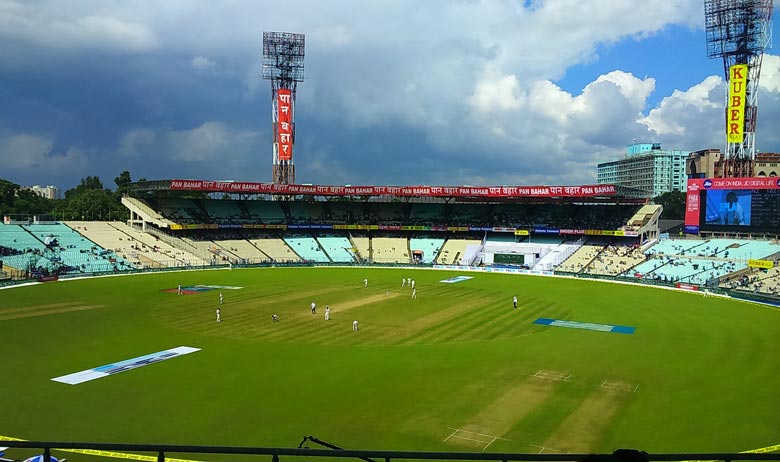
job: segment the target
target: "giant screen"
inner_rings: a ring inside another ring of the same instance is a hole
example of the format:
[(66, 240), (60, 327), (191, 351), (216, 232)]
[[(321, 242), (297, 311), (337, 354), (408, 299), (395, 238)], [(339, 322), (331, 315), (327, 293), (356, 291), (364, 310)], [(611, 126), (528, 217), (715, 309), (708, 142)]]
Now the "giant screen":
[(780, 233), (780, 180), (776, 177), (761, 177), (759, 178), (730, 178), (692, 179), (688, 180), (686, 203), (685, 226), (686, 233), (697, 234), (701, 231), (725, 232)]

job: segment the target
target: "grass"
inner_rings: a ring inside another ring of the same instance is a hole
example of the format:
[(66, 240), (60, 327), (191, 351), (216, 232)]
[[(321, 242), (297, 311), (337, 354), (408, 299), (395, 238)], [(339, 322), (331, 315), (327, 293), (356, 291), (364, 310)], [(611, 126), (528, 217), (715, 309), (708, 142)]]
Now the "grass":
[[(0, 291), (0, 363), (2, 367), (0, 435), (39, 440), (295, 447), (305, 434), (352, 448), (409, 450), (478, 451), (485, 444), (450, 436), (454, 428), (497, 436), (488, 451), (538, 452), (540, 446), (571, 452), (608, 451), (627, 446), (653, 452), (698, 452), (741, 451), (780, 443), (776, 414), (780, 401), (775, 384), (780, 363), (780, 311), (725, 299), (651, 288), (588, 281), (478, 273), (470, 280), (451, 285), (438, 282), (459, 273), (417, 270), (321, 268), (280, 268), (248, 270), (184, 272), (81, 280)], [(53, 382), (51, 378), (182, 345), (202, 348), (197, 353), (74, 386)], [(537, 317), (633, 326), (637, 332), (627, 335), (535, 325)], [(241, 286), (241, 290), (224, 290), (223, 323), (214, 322), (219, 290), (183, 296), (161, 291), (181, 283)], [(540, 369), (570, 376), (570, 382), (533, 377)], [(401, 285), (401, 277), (413, 277), (418, 285), (417, 301)], [(326, 304), (332, 308), (331, 321), (322, 320)], [(518, 295), (521, 309), (512, 311), (512, 295)], [(360, 321), (360, 332), (351, 332), (352, 320)], [(310, 302), (316, 301), (319, 314), (311, 316)], [(363, 277), (369, 277), (369, 288), (362, 288)]]

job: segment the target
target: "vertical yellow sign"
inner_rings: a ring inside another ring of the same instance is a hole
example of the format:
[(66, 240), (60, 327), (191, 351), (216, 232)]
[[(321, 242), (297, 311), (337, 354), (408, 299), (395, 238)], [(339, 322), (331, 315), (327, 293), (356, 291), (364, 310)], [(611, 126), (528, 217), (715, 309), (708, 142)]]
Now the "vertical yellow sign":
[(727, 110), (727, 139), (729, 143), (742, 143), (744, 138), (744, 122), (746, 93), (748, 66), (744, 64), (738, 64), (729, 67), (729, 96)]

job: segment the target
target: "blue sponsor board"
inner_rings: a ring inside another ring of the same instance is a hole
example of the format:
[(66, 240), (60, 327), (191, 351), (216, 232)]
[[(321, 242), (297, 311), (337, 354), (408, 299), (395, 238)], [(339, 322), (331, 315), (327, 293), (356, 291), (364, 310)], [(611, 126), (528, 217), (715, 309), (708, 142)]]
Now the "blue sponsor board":
[(73, 385), (112, 375), (180, 356), (192, 353), (201, 350), (198, 348), (182, 346), (150, 354), (78, 372), (54, 378), (51, 380), (63, 383)]
[(625, 334), (633, 334), (636, 328), (629, 326), (622, 326), (582, 322), (563, 320), (558, 320), (546, 318), (540, 318), (534, 321), (534, 324), (580, 329)]

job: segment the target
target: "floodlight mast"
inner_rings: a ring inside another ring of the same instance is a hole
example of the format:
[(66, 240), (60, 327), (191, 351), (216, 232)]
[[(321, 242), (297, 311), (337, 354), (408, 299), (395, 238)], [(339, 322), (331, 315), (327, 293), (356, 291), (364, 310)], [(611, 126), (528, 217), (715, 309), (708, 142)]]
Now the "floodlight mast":
[(705, 23), (708, 58), (722, 57), (724, 65), (724, 72), (727, 80), (725, 113), (726, 119), (726, 143), (722, 173), (722, 177), (752, 177), (755, 160), (755, 138), (758, 107), (758, 85), (763, 54), (771, 36), (771, 26), (772, 0), (705, 0)]
[(262, 75), (263, 79), (270, 80), (272, 91), (273, 160), (272, 183), (277, 184), (295, 184), (295, 169), (293, 155), (293, 149), (295, 137), (295, 124), (294, 120), (297, 83), (304, 81), (305, 36), (301, 34), (282, 32), (267, 32), (263, 31), (263, 58)]

